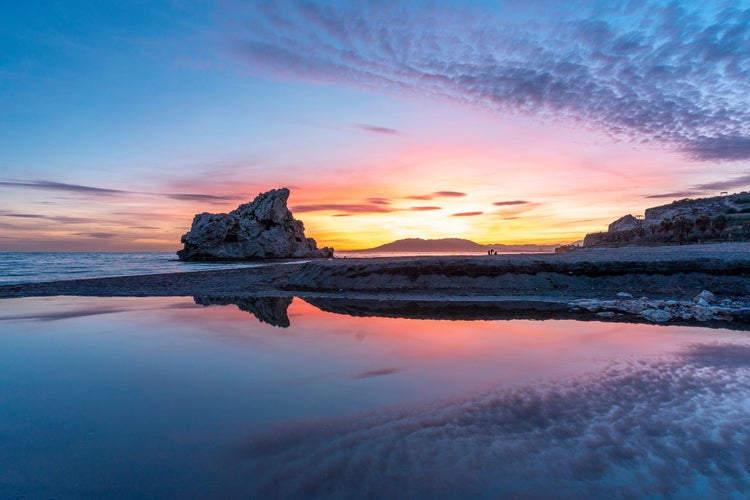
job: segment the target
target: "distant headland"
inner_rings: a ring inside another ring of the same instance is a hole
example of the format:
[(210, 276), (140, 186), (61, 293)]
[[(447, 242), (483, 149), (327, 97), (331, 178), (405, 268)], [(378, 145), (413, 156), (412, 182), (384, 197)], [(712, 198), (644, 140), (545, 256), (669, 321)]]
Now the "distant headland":
[(695, 199), (687, 198), (663, 205), (646, 209), (643, 216), (626, 215), (611, 223), (606, 232), (592, 233), (584, 237), (583, 246), (588, 247), (650, 246), (694, 243), (735, 242), (750, 241), (750, 192), (743, 192), (734, 194)]
[(467, 239), (457, 238), (428, 239), (416, 238), (407, 238), (398, 240), (368, 249), (349, 251), (347, 253), (359, 252), (364, 253), (485, 253), (491, 250), (501, 253), (553, 252), (560, 244), (520, 244), (516, 245), (496, 244), (480, 244)]

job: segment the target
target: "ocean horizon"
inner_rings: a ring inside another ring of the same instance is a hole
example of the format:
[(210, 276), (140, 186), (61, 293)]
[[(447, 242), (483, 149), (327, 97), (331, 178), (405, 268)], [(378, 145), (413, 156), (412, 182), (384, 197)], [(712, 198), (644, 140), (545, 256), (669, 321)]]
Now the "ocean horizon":
[(0, 285), (6, 285), (107, 277), (125, 276), (227, 269), (241, 267), (256, 267), (264, 264), (249, 262), (184, 262), (179, 260), (174, 252), (0, 252)]
[[(168, 273), (204, 271), (264, 266), (266, 262), (252, 261), (228, 262), (190, 262), (180, 261), (174, 252), (0, 252), (0, 285), (11, 285), (81, 279)], [(486, 252), (387, 252), (343, 251), (335, 253), (335, 258), (366, 258), (468, 255), (484, 256)], [(512, 254), (520, 252), (498, 252), (498, 254)]]

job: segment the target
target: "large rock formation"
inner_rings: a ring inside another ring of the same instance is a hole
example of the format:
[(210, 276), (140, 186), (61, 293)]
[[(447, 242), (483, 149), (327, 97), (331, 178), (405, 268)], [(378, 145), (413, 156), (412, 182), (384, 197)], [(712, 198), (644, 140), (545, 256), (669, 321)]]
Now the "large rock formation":
[(332, 257), (334, 249), (326, 247), (318, 249), (314, 239), (305, 237), (303, 223), (293, 217), (286, 204), (290, 193), (285, 187), (259, 194), (254, 201), (242, 205), (228, 214), (224, 213), (215, 214), (207, 213), (196, 214), (193, 220), (191, 230), (180, 238), (185, 247), (177, 253), (179, 259), (187, 261), (244, 260), (278, 258), (323, 258)]

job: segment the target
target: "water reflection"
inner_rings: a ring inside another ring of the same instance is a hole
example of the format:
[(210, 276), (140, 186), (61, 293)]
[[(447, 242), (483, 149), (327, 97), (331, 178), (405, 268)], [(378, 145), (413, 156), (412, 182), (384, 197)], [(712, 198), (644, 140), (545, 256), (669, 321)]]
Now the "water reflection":
[(261, 322), (274, 326), (283, 328), (287, 328), (291, 325), (287, 312), (287, 310), (293, 299), (292, 297), (224, 297), (196, 296), (194, 299), (195, 303), (203, 306), (222, 305), (235, 305), (242, 311), (248, 312), (253, 315)]
[(494, 320), (495, 309), (472, 310), (408, 305), (401, 313), (433, 318), (446, 314), (454, 320), (355, 317), (318, 309), (396, 315), (392, 309), (342, 301), (310, 302), (287, 297), (255, 299), (177, 298), (53, 298), (0, 300), (0, 461), (3, 465), (0, 497), (252, 497), (623, 497), (662, 496), (743, 497), (750, 488), (750, 340), (745, 332), (610, 322)]
[(684, 350), (675, 361), (618, 363), (590, 376), (536, 386), (501, 389), (408, 409), (380, 410), (350, 418), (299, 423), (256, 434), (240, 449), (239, 458), (249, 464), (252, 473), (264, 475), (255, 493), (277, 497), (298, 496), (330, 497), (347, 496), (356, 490), (361, 497), (463, 497), (467, 496), (572, 497), (612, 496), (634, 498), (653, 495), (683, 497), (744, 495), (750, 487), (750, 414), (747, 407), (750, 390), (750, 346), (729, 344), (698, 344)]
[[(434, 299), (371, 299), (340, 297), (304, 297), (303, 300), (321, 311), (348, 316), (463, 321), (490, 320), (517, 320), (521, 319), (544, 320), (567, 320), (624, 323), (653, 324), (638, 314), (620, 313), (602, 316), (595, 311), (570, 307), (567, 303), (541, 300), (483, 300), (461, 299), (442, 300)], [(261, 322), (287, 329), (291, 324), (287, 312), (293, 297), (257, 297), (195, 296), (195, 303), (201, 305), (235, 305), (241, 310), (252, 314)], [(707, 321), (672, 319), (671, 324), (723, 329), (750, 330), (749, 319), (743, 316), (731, 321), (711, 320)]]

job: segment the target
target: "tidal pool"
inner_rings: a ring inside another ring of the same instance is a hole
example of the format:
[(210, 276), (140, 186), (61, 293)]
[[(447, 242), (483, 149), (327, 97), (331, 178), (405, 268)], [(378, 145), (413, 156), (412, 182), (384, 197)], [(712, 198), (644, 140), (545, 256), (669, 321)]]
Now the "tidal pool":
[(58, 297), (0, 300), (0, 497), (139, 497), (201, 498), (210, 497), (455, 497), (468, 496), (571, 497), (691, 496), (746, 497), (750, 489), (750, 337), (743, 331), (564, 320), (437, 320), (350, 316), (323, 311), (300, 299), (239, 302), (183, 298), (104, 298)]

